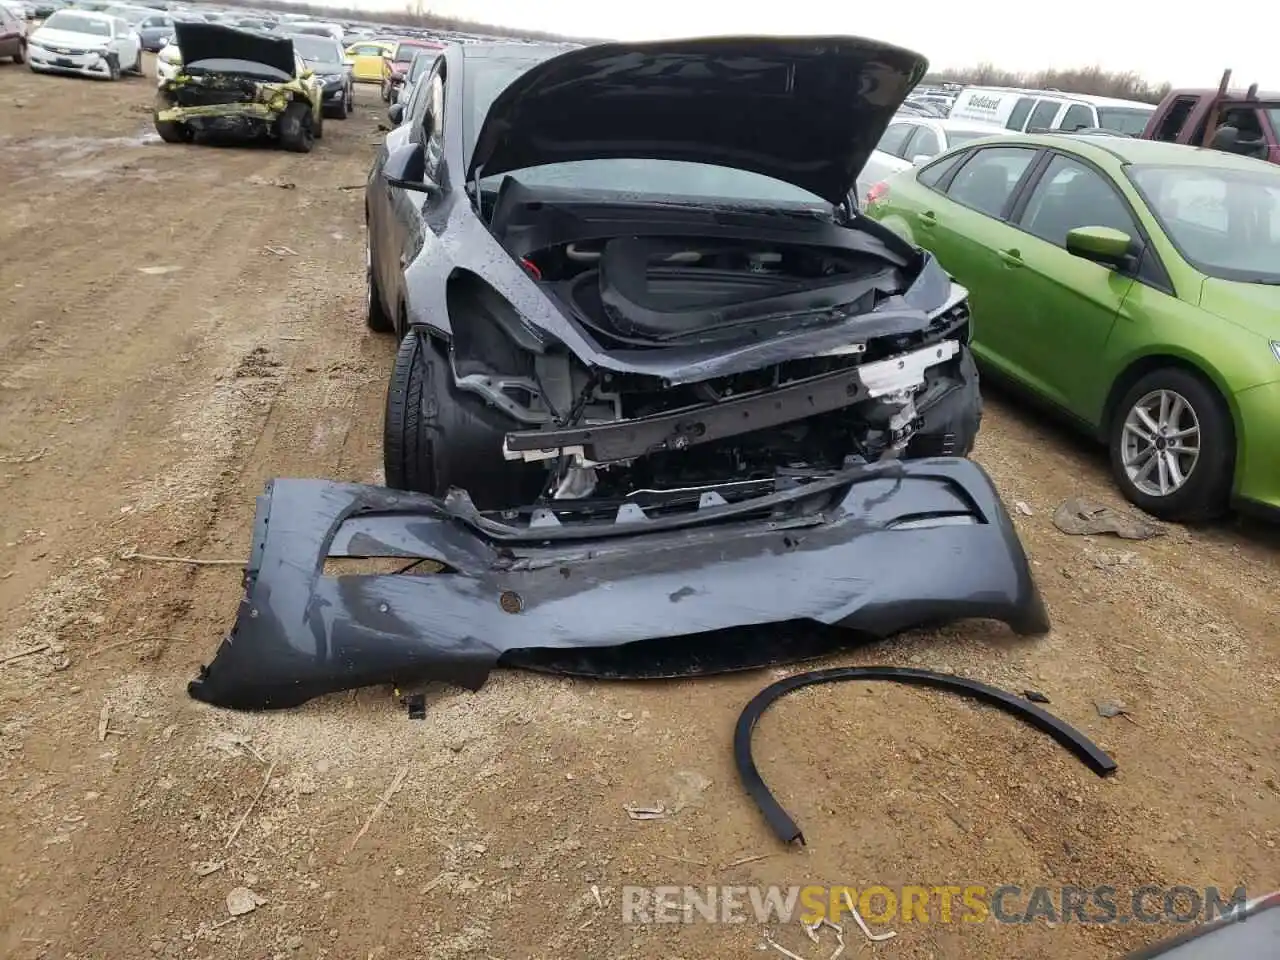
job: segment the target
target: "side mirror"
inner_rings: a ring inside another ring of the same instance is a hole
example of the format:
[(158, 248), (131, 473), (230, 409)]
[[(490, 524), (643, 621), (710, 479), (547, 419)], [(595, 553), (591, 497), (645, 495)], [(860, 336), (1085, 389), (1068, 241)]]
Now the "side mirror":
[(1112, 228), (1100, 226), (1084, 226), (1069, 230), (1066, 239), (1066, 249), (1070, 254), (1110, 267), (1124, 267), (1130, 259), (1133, 246), (1133, 239), (1129, 234)]
[(917, 154), (912, 157), (910, 162), (912, 166), (918, 168), (923, 166), (933, 158), (929, 155), (921, 154)]
[(1223, 125), (1215, 131), (1209, 145), (1213, 149), (1230, 153), (1239, 153), (1239, 131), (1235, 126)]
[(382, 176), (390, 186), (416, 192), (431, 194), (438, 193), (440, 187), (425, 175), (425, 149), (422, 143), (408, 143), (391, 150), (383, 167)]
[(388, 116), (393, 125), (398, 125), (403, 121), (404, 107), (402, 103), (397, 102), (392, 104), (388, 109)]

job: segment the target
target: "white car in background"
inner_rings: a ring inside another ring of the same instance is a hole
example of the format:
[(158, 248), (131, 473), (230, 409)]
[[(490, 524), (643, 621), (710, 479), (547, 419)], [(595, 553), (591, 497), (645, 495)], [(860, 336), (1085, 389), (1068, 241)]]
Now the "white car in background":
[(1016, 132), (1003, 127), (972, 121), (941, 119), (900, 115), (891, 122), (857, 178), (857, 197), (859, 209), (865, 207), (868, 193), (873, 186), (913, 166), (921, 165), (941, 153), (967, 142), (989, 136), (1011, 135)]
[(140, 35), (125, 20), (104, 13), (69, 8), (56, 11), (29, 35), (27, 56), (30, 69), (35, 72), (64, 73), (115, 80), (125, 73), (144, 75)]
[(182, 64), (180, 49), (172, 39), (160, 48), (156, 56), (155, 67), (157, 86), (163, 85), (167, 81), (175, 78)]

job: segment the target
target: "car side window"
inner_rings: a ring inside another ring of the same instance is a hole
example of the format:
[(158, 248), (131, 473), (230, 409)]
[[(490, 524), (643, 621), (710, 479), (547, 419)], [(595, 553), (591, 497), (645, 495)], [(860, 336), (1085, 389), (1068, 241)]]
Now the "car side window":
[(1016, 103), (1006, 123), (1006, 128), (1013, 130), (1021, 131), (1035, 102), (1033, 97), (1022, 97)]
[(1018, 183), (1038, 152), (1032, 148), (991, 147), (976, 150), (957, 172), (946, 192), (949, 198), (986, 215), (999, 218), (1007, 206)]
[(903, 122), (896, 123), (890, 123), (877, 145), (876, 149), (882, 152), (901, 157), (903, 148), (908, 138), (916, 125)]
[(1127, 206), (1107, 179), (1090, 166), (1058, 154), (1052, 159), (1032, 191), (1018, 222), (1021, 228), (1042, 239), (1065, 249), (1067, 233), (1073, 229), (1086, 226), (1101, 226), (1115, 229), (1134, 237), (1140, 235)]
[(922, 155), (932, 157), (942, 151), (942, 146), (938, 136), (931, 128), (922, 125), (917, 127), (915, 135), (911, 140), (907, 152), (908, 156), (912, 157)]
[(954, 155), (940, 159), (920, 169), (917, 175), (917, 182), (931, 189), (936, 189), (937, 185), (954, 169), (967, 159), (968, 153), (961, 152)]
[(426, 100), (424, 117), (431, 116), (430, 133), (425, 142), (425, 168), (428, 175), (434, 178), (438, 178), (438, 169), (443, 156), (443, 128), (445, 121), (445, 108), (446, 88), (443, 70), (437, 70), (430, 77), (426, 84)]
[(1184, 126), (1198, 103), (1198, 98), (1194, 96), (1176, 98), (1169, 107), (1154, 136), (1155, 140), (1171, 142), (1176, 141)]
[(1072, 104), (1068, 109), (1060, 126), (1065, 133), (1095, 126), (1094, 119), (1088, 107), (1082, 104)]
[(1040, 100), (1032, 111), (1027, 126), (1027, 130), (1044, 129), (1049, 129), (1061, 106), (1060, 102), (1052, 100)]

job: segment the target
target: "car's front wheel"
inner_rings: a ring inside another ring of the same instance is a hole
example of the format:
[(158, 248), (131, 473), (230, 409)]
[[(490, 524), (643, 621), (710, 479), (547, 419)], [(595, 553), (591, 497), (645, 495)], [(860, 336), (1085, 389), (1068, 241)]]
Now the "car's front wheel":
[(412, 330), (402, 339), (389, 384), (384, 427), (384, 463), (387, 487), (443, 496), (452, 488), (466, 489), (477, 508), (496, 509), (528, 505), (537, 498), (546, 475), (544, 470), (518, 461), (507, 461), (502, 454), (504, 435), (519, 424), (477, 397), (455, 388), (444, 349), (420, 331)]
[(190, 143), (194, 137), (190, 128), (184, 124), (171, 121), (164, 121), (156, 120), (154, 124), (158, 134), (165, 143)]
[(1169, 521), (1204, 521), (1224, 514), (1233, 477), (1235, 436), (1229, 410), (1217, 390), (1199, 375), (1179, 367), (1167, 367), (1143, 375), (1126, 392), (1117, 405), (1110, 426), (1110, 457), (1114, 477), (1125, 497), (1150, 514)]
[(299, 100), (288, 104), (283, 113), (279, 122), (279, 139), (285, 149), (292, 152), (307, 153), (313, 149), (315, 137), (311, 121), (312, 107), (309, 103)]
[(121, 77), (121, 69), (118, 57), (114, 53), (107, 57), (108, 72), (107, 79), (111, 81), (118, 81)]
[(20, 65), (25, 63), (26, 55), (25, 45), (21, 43), (18, 46), (16, 51), (13, 55), (13, 59), (14, 63)]

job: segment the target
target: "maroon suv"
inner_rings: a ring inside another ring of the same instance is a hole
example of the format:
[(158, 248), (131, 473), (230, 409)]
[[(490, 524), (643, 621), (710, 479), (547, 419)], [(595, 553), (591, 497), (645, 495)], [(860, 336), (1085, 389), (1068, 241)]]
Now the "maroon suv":
[(423, 50), (438, 51), (444, 49), (444, 44), (436, 41), (417, 39), (402, 39), (397, 42), (395, 48), (384, 56), (381, 95), (384, 102), (392, 102), (396, 88), (403, 84), (408, 70), (415, 55)]
[(26, 59), (27, 43), (27, 29), (25, 21), (18, 18), (6, 7), (0, 5), (0, 59), (10, 57), (18, 64), (24, 63)]

